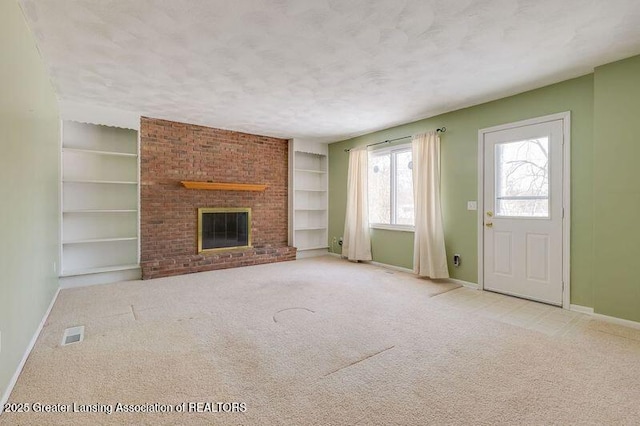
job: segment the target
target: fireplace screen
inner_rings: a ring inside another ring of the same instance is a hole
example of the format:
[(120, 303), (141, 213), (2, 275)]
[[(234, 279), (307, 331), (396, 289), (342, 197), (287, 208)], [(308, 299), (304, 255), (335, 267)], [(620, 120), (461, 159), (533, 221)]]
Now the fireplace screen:
[(251, 208), (198, 208), (198, 253), (202, 252), (226, 250), (236, 248), (251, 247)]

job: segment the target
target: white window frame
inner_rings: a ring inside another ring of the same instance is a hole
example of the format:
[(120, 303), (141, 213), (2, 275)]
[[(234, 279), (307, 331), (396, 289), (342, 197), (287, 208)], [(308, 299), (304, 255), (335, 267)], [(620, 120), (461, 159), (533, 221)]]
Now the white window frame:
[[(512, 219), (519, 220), (517, 219), (536, 220), (550, 220), (550, 195), (544, 196), (498, 196), (501, 192), (501, 187), (500, 183), (498, 179), (496, 179), (495, 196), (496, 201), (504, 199), (517, 200), (530, 200), (534, 199), (547, 200), (549, 204), (548, 205), (547, 215), (545, 216), (519, 215), (521, 216), (503, 215), (498, 213), (498, 207), (494, 213), (496, 217), (507, 219)], [(496, 146), (508, 144), (514, 142), (503, 142), (501, 143), (497, 143)], [(548, 178), (547, 185), (549, 189), (550, 181)], [(497, 152), (493, 154), (498, 158)], [(547, 155), (551, 156), (550, 151)], [(522, 142), (521, 140), (516, 142)]]
[(391, 224), (379, 223), (369, 223), (369, 227), (373, 229), (378, 229), (398, 231), (409, 232), (414, 232), (415, 226), (413, 225), (394, 224), (396, 217), (396, 205), (397, 195), (396, 191), (397, 187), (396, 182), (396, 166), (395, 155), (399, 153), (412, 151), (412, 144), (410, 142), (390, 147), (369, 151), (369, 157), (375, 156), (390, 155), (390, 198), (391, 196), (390, 204), (391, 208), (390, 217)]

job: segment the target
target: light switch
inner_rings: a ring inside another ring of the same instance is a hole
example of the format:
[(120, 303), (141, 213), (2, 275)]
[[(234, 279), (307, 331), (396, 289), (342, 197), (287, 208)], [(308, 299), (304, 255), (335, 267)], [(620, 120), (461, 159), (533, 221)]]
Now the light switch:
[(467, 210), (472, 211), (476, 211), (477, 209), (477, 201), (468, 201), (467, 204)]

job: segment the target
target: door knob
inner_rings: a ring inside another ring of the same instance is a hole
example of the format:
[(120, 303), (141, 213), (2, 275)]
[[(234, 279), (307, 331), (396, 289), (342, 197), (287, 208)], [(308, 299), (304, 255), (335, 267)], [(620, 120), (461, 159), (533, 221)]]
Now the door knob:
[(485, 226), (489, 228), (493, 227), (493, 223), (489, 222), (488, 222), (484, 224), (486, 225)]

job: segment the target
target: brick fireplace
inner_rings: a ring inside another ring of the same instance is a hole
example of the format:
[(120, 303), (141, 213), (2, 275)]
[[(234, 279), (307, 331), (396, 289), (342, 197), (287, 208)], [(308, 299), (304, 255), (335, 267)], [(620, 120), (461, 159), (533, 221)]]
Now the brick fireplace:
[[(288, 191), (288, 145), (286, 140), (143, 117), (140, 130), (141, 184), (141, 264), (144, 279), (295, 259), (296, 249), (287, 245)], [(251, 208), (251, 247), (198, 253), (198, 209)], [(213, 190), (187, 189), (181, 185), (181, 181), (264, 184), (268, 187), (263, 191)]]

